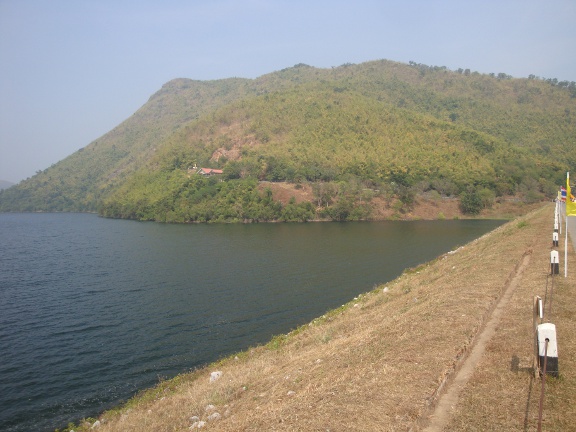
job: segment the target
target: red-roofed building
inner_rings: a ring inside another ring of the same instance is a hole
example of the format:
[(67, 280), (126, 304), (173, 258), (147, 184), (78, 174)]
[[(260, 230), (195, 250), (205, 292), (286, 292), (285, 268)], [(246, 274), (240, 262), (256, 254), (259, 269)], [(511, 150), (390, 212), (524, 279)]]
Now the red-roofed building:
[(199, 168), (197, 172), (198, 174), (206, 176), (210, 176), (214, 175), (223, 174), (223, 170), (208, 168)]

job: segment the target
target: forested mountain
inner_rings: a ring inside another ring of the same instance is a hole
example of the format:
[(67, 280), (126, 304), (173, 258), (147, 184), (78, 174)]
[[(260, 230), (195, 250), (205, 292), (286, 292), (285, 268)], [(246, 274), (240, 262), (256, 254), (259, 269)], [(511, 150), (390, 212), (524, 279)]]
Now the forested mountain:
[[(301, 64), (251, 80), (235, 78), (213, 81), (173, 80), (163, 86), (141, 109), (110, 132), (74, 154), (16, 186), (0, 193), (0, 211), (98, 211), (105, 216), (165, 221), (305, 220), (320, 217), (339, 219), (370, 218), (370, 200), (379, 195), (391, 205), (395, 200), (409, 208), (417, 192), (432, 191), (440, 195), (461, 196), (472, 212), (476, 211), (478, 199), (521, 193), (528, 201), (552, 195), (575, 162), (576, 138), (576, 84), (536, 78), (514, 79), (505, 74), (485, 75), (465, 70), (454, 71), (412, 63), (408, 65), (384, 60), (322, 70)], [(309, 202), (279, 203), (269, 190), (258, 185), (261, 181), (294, 183), (296, 187), (311, 186), (315, 197)], [(222, 175), (207, 178), (196, 173), (195, 166), (223, 169)]]

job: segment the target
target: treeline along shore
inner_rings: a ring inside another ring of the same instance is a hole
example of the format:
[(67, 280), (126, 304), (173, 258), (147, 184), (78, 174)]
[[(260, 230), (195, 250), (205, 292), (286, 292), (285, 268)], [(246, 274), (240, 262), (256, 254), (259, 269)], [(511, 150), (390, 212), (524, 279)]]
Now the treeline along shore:
[[(553, 282), (553, 317), (558, 330), (559, 378), (547, 378), (542, 408), (543, 431), (576, 431), (576, 319), (576, 283), (576, 261), (572, 245), (568, 244), (568, 276), (550, 274), (550, 256), (555, 206), (547, 204), (526, 215), (517, 218), (476, 240), (415, 268), (407, 269), (401, 276), (286, 334), (276, 336), (265, 345), (254, 347), (189, 373), (180, 375), (138, 395), (123, 406), (69, 428), (78, 431), (183, 431), (199, 429), (214, 431), (302, 431), (493, 430), (518, 431), (537, 430), (541, 382), (534, 374), (532, 304), (535, 295), (550, 299)], [(439, 400), (454, 389), (453, 379), (481, 343), (482, 350), (450, 410), (440, 410)], [(493, 327), (493, 334), (486, 337), (486, 323)]]

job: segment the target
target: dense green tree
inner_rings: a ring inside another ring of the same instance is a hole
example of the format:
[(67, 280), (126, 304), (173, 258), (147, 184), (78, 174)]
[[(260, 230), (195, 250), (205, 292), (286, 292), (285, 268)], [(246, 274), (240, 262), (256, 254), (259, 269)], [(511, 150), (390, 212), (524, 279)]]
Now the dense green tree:
[(410, 211), (413, 207), (415, 202), (416, 194), (414, 188), (402, 185), (397, 185), (396, 190), (396, 194), (399, 201), (402, 205), (402, 209), (405, 211)]
[(338, 188), (335, 184), (331, 183), (319, 182), (315, 182), (312, 184), (312, 188), (316, 202), (318, 207), (327, 207), (331, 205), (338, 192)]
[(487, 209), (492, 208), (494, 204), (496, 197), (496, 195), (494, 191), (488, 188), (482, 188), (478, 191), (478, 195), (482, 204), (482, 208)]
[(478, 191), (475, 187), (468, 187), (466, 191), (462, 192), (460, 195), (460, 209), (464, 214), (468, 214), (475, 215), (479, 214), (483, 207), (482, 198)]

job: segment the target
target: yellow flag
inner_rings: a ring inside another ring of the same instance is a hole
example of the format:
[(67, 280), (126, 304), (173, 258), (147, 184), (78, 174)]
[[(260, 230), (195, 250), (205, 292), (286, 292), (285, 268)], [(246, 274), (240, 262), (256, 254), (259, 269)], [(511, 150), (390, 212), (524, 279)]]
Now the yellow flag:
[(572, 201), (572, 197), (569, 179), (569, 173), (567, 173), (566, 195), (566, 215), (569, 216), (576, 216), (576, 202)]

